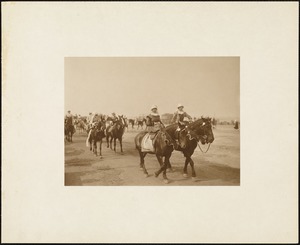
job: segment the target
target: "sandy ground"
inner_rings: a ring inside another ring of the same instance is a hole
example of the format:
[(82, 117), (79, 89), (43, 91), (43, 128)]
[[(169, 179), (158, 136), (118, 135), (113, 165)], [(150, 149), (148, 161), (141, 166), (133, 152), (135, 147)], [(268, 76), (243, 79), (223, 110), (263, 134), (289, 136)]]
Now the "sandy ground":
[[(163, 180), (162, 174), (156, 178), (153, 173), (159, 169), (159, 164), (154, 154), (148, 154), (145, 159), (145, 163), (150, 177), (145, 177), (139, 166), (139, 156), (134, 144), (134, 136), (142, 130), (129, 129), (124, 133), (123, 140), (123, 148), (124, 154), (120, 152), (119, 142), (117, 142), (117, 153), (106, 147), (106, 141), (102, 145), (102, 158), (91, 153), (89, 149), (85, 144), (87, 134), (76, 132), (73, 136), (73, 142), (65, 142), (65, 186), (149, 186), (166, 185)], [(182, 172), (185, 159), (181, 152), (174, 151), (170, 160), (174, 171), (166, 173), (170, 181), (167, 185), (174, 186), (184, 185), (189, 186), (219, 186), (240, 185), (240, 131), (234, 129), (232, 125), (228, 126), (219, 125), (214, 130), (215, 141), (211, 145), (209, 151), (205, 154), (197, 148), (193, 156), (197, 176), (195, 180), (191, 178), (191, 169), (188, 165), (188, 178), (183, 177)], [(201, 146), (204, 151), (207, 146)]]

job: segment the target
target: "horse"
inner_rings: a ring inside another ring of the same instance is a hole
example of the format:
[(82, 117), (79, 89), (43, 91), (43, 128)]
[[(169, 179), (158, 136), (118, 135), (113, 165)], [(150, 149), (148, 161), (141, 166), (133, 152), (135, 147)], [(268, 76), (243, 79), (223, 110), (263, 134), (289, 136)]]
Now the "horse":
[[(211, 117), (210, 119), (209, 117), (205, 118), (201, 117), (201, 118), (191, 123), (185, 127), (186, 132), (187, 130), (186, 141), (186, 147), (181, 147), (181, 146), (174, 150), (180, 151), (184, 154), (185, 160), (185, 162), (183, 170), (183, 175), (186, 179), (188, 176), (187, 167), (189, 163), (192, 169), (192, 178), (195, 179), (196, 177), (196, 173), (194, 167), (194, 163), (191, 157), (192, 157), (193, 154), (197, 146), (199, 141), (200, 141), (202, 145), (208, 144), (210, 145), (214, 140), (214, 135), (212, 131)], [(166, 161), (168, 166), (166, 168), (172, 171), (172, 167), (169, 160), (170, 156)], [(176, 129), (177, 125), (173, 125), (169, 125), (173, 130)], [(199, 147), (201, 150), (200, 146)]]
[[(148, 154), (146, 153), (155, 154), (158, 161), (160, 165), (160, 169), (154, 173), (157, 178), (162, 171), (163, 173), (163, 179), (166, 184), (169, 183), (166, 173), (168, 162), (167, 162), (171, 155), (174, 149), (178, 144), (174, 141), (176, 128), (174, 130), (173, 127), (168, 126), (158, 131), (153, 140), (153, 150), (145, 151), (142, 150), (142, 142), (148, 131), (143, 131), (136, 135), (135, 140), (134, 138), (136, 149), (138, 150), (140, 158), (140, 167), (143, 171), (146, 178), (149, 176), (145, 166), (144, 158)], [(183, 130), (178, 134), (179, 144), (182, 149), (186, 148), (187, 131)], [(164, 162), (163, 160), (164, 157)]]
[(234, 129), (239, 129), (239, 125), (238, 121), (234, 121)]
[(215, 128), (216, 128), (217, 122), (215, 118), (212, 118), (212, 122), (211, 120), (212, 124), (212, 127)]
[(72, 123), (72, 118), (70, 117), (68, 118), (66, 118), (65, 121), (65, 127), (64, 131), (65, 135), (65, 139), (70, 142), (72, 142), (72, 137), (75, 132), (75, 129)]
[(128, 132), (128, 121), (127, 117), (126, 117), (122, 115), (121, 118), (122, 116), (123, 123), (124, 125)]
[(99, 141), (99, 156), (102, 157), (102, 139), (106, 137), (105, 133), (106, 125), (105, 127), (105, 122), (101, 120), (101, 121), (96, 122), (96, 126), (91, 129), (90, 137), (89, 135), (88, 141), (90, 146), (90, 151), (94, 151), (93, 152), (97, 157), (97, 144)]
[(143, 129), (144, 124), (146, 121), (146, 119), (144, 118), (142, 119), (137, 119), (137, 123), (136, 121), (137, 125), (137, 129), (139, 129), (140, 126), (142, 130)]
[(117, 138), (119, 140), (121, 152), (123, 153), (122, 142), (122, 138), (125, 131), (125, 128), (126, 124), (124, 119), (123, 116), (118, 116), (118, 120), (112, 125), (108, 126), (106, 130), (106, 134), (107, 148), (109, 148), (109, 146), (112, 150), (112, 142), (114, 139), (114, 149), (113, 149), (116, 153), (116, 142)]
[(131, 128), (134, 129), (135, 120), (133, 119), (128, 119), (128, 124), (131, 125)]
[(87, 125), (82, 121), (84, 120), (79, 120), (81, 119), (77, 120), (76, 120), (75, 124), (76, 126), (76, 130), (77, 128), (79, 133), (84, 133), (82, 132), (87, 131)]

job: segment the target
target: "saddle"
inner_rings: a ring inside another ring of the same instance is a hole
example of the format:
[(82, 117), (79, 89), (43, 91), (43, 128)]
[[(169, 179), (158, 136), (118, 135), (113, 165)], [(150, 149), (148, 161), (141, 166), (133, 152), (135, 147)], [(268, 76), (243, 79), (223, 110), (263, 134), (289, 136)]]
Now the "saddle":
[(155, 138), (157, 135), (158, 131), (156, 132), (150, 132), (146, 134), (143, 138), (141, 142), (141, 151), (144, 152), (154, 152), (154, 148), (153, 143), (155, 139)]
[(150, 131), (149, 134), (151, 140), (155, 140), (154, 139), (157, 135), (159, 130), (155, 131)]

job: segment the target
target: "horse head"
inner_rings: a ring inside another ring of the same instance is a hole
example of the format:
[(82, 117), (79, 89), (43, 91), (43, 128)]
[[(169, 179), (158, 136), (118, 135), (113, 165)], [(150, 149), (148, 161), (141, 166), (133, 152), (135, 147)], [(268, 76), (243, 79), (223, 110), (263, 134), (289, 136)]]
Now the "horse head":
[(195, 138), (199, 141), (200, 140), (202, 144), (211, 143), (214, 141), (214, 135), (212, 129), (212, 127), (211, 118), (207, 117), (201, 117), (201, 118), (193, 122), (189, 125), (187, 127), (189, 134), (192, 137), (190, 138)]
[(106, 125), (104, 121), (100, 120), (98, 121), (97, 122), (95, 128), (96, 126), (97, 131), (104, 131), (106, 127)]
[(152, 120), (150, 116), (146, 116), (146, 118), (143, 118), (141, 122), (143, 122), (141, 123), (145, 122), (147, 126), (152, 126), (153, 124)]

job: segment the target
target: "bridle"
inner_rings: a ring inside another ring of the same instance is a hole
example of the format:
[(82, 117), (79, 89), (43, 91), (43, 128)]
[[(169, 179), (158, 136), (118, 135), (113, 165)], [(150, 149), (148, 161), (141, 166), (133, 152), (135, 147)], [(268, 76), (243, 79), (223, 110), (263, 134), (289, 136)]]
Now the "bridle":
[[(208, 144), (208, 149), (207, 147), (206, 151), (203, 151), (200, 145), (199, 144), (199, 140), (200, 139), (196, 138), (197, 144), (202, 153), (207, 153), (210, 147), (211, 143)], [(194, 133), (194, 134), (198, 136), (192, 129), (190, 129), (188, 130)], [(193, 138), (190, 134), (189, 134), (188, 134), (191, 141)], [(200, 126), (203, 127), (205, 126), (205, 122)]]
[(104, 132), (105, 128), (105, 125), (103, 121), (101, 121), (97, 122), (97, 124), (95, 126), (96, 131), (99, 132)]

